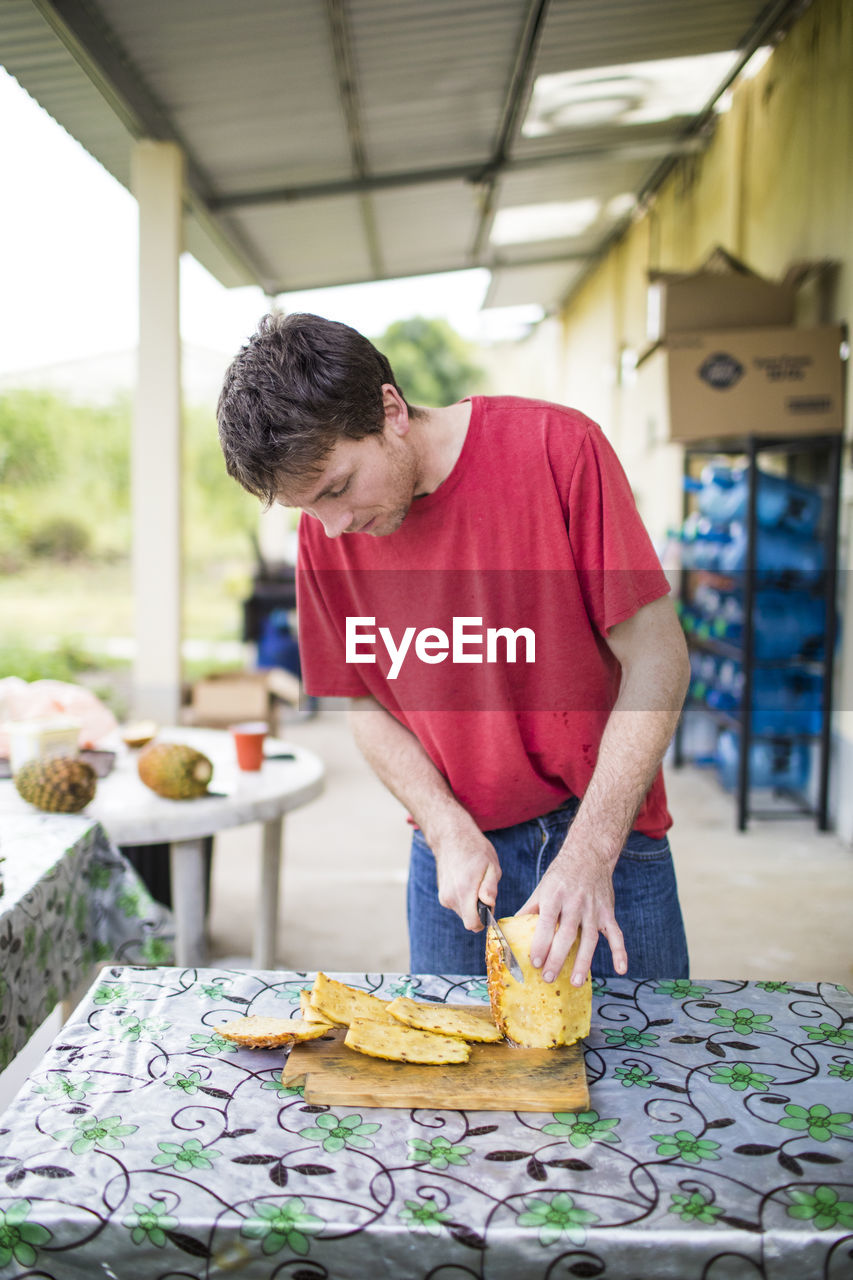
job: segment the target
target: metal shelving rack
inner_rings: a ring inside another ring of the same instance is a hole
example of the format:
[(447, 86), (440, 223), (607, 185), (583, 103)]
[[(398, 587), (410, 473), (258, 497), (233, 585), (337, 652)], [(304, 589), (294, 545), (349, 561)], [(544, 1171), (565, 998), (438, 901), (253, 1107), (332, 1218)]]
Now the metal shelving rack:
[[(737, 731), (740, 741), (736, 795), (738, 831), (745, 830), (750, 818), (814, 815), (819, 830), (829, 830), (829, 779), (833, 675), (837, 630), (838, 520), (843, 439), (840, 435), (775, 438), (751, 435), (745, 438), (702, 442), (686, 446), (684, 460), (685, 477), (689, 475), (693, 457), (728, 456), (747, 458), (747, 555), (743, 578), (743, 636), (739, 647), (726, 642), (688, 638), (688, 645), (706, 648), (721, 655), (737, 658), (742, 663), (743, 681), (739, 718), (709, 709), (699, 709)], [(823, 658), (812, 663), (792, 654), (790, 663), (801, 668), (818, 666), (822, 679), (820, 733), (807, 735), (786, 734), (775, 737), (789, 740), (800, 737), (818, 742), (818, 774), (816, 800), (812, 805), (799, 793), (783, 792), (789, 806), (760, 811), (751, 805), (750, 753), (754, 738), (774, 736), (752, 730), (753, 681), (756, 664), (754, 619), (757, 567), (758, 457), (762, 454), (783, 454), (790, 463), (795, 456), (811, 455), (823, 464), (823, 476), (818, 482), (823, 491), (822, 534), (826, 562), (819, 581), (825, 608)], [(677, 767), (684, 763), (683, 724), (680, 720), (674, 740), (674, 762)], [(680, 601), (683, 607), (689, 601), (692, 569), (681, 569)], [(686, 517), (689, 498), (685, 485), (684, 513)]]

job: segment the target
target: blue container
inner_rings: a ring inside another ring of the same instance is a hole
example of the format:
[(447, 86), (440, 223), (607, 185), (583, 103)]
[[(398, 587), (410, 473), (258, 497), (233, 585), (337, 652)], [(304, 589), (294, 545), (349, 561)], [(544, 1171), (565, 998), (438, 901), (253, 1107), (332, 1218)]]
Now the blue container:
[[(779, 577), (808, 580), (816, 578), (824, 568), (824, 548), (822, 543), (801, 537), (784, 529), (772, 529), (758, 528), (756, 543), (756, 569), (760, 573)], [(746, 569), (748, 536), (745, 526), (736, 520), (728, 526), (728, 540), (721, 544), (714, 568), (725, 574), (742, 572)]]
[[(825, 604), (820, 598), (801, 591), (780, 591), (768, 589), (757, 591), (754, 598), (753, 613), (754, 654), (757, 660), (780, 660), (797, 657), (818, 658), (823, 654), (825, 633)], [(743, 627), (742, 622), (730, 622), (725, 637), (735, 643), (742, 643)]]
[(741, 704), (743, 681), (743, 671), (741, 665), (730, 659), (725, 659), (718, 663), (716, 679), (707, 696), (707, 705), (712, 709), (731, 715), (738, 715)]
[[(813, 659), (821, 656), (824, 648), (825, 626), (825, 602), (806, 591), (767, 588), (756, 591), (753, 608), (754, 654), (758, 660), (777, 660), (798, 657)], [(694, 593), (690, 605), (681, 609), (683, 630), (700, 638), (723, 640), (739, 646), (743, 641), (743, 601), (739, 592), (726, 592), (702, 583)]]
[(680, 533), (680, 557), (682, 566), (689, 569), (700, 569), (717, 570), (722, 550), (730, 540), (728, 532), (714, 526), (708, 518), (694, 514), (684, 520)]
[[(777, 789), (801, 792), (807, 787), (810, 770), (810, 752), (805, 744), (783, 739), (776, 740), (756, 739), (750, 746), (748, 779), (750, 787), (762, 789)], [(717, 739), (717, 768), (723, 788), (733, 791), (737, 788), (740, 751), (740, 735), (725, 729)]]
[[(774, 736), (797, 735), (816, 735), (821, 731), (823, 682), (821, 676), (811, 672), (758, 669), (753, 672), (751, 729), (754, 733)], [(742, 711), (743, 673), (740, 664), (726, 660), (718, 665), (716, 681), (706, 685), (705, 702), (709, 708), (739, 717)]]
[[(758, 525), (767, 528), (779, 528), (800, 537), (811, 538), (816, 534), (821, 515), (822, 497), (817, 488), (792, 481), (774, 474), (758, 470), (758, 485), (756, 507)], [(687, 480), (687, 487), (696, 491), (699, 511), (717, 525), (727, 525), (733, 521), (746, 521), (748, 500), (748, 467), (733, 468), (715, 461), (704, 468), (699, 481)]]
[(755, 732), (771, 734), (819, 734), (822, 722), (823, 678), (814, 672), (759, 670), (753, 676), (752, 706), (752, 727)]
[(743, 616), (743, 606), (739, 593), (732, 591), (724, 591), (706, 582), (699, 582), (692, 594), (691, 603), (696, 614), (707, 623), (708, 634), (722, 640), (733, 633), (732, 628), (742, 626)]
[(718, 661), (714, 655), (697, 650), (691, 650), (689, 659), (691, 672), (689, 695), (692, 699), (705, 703), (716, 686)]
[(263, 622), (258, 642), (257, 661), (258, 668), (282, 668), (301, 678), (301, 669), (298, 642), (292, 631), (286, 610), (277, 609), (270, 612)]

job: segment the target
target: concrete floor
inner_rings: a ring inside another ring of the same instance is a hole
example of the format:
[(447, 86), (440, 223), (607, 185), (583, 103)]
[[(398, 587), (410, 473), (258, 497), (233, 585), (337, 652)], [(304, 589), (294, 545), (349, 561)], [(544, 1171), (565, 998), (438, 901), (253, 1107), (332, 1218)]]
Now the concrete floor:
[[(689, 767), (677, 771), (667, 768), (667, 784), (675, 825), (671, 832), (694, 977), (825, 980), (853, 986), (853, 852), (832, 834), (818, 833), (811, 818), (752, 820), (746, 834), (735, 831), (734, 800), (720, 789), (712, 772)], [(405, 886), (409, 833), (402, 808), (373, 775), (351, 742), (342, 709), (331, 703), (314, 720), (286, 720), (279, 735), (317, 752), (327, 765), (327, 787), (324, 796), (286, 818), (284, 870), (279, 909), (278, 964), (287, 969), (367, 972), (408, 970), (408, 952), (405, 919)], [(248, 963), (258, 881), (259, 829), (245, 828), (218, 836), (214, 861), (210, 926), (211, 963)]]

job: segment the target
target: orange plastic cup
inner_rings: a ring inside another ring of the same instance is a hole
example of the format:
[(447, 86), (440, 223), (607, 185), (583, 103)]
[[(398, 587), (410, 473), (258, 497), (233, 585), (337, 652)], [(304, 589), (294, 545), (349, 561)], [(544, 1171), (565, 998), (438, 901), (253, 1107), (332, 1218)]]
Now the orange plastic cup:
[(268, 731), (268, 726), (266, 722), (247, 722), (234, 725), (230, 729), (234, 742), (238, 766), (243, 771), (259, 771), (262, 767), (264, 755), (263, 750), (264, 741)]

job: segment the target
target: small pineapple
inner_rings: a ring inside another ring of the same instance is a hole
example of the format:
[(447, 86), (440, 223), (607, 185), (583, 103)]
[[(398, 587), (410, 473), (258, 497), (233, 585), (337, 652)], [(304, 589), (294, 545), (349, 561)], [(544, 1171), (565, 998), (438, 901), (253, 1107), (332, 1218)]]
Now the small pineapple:
[(172, 799), (191, 799), (205, 794), (213, 772), (212, 762), (204, 754), (185, 744), (163, 742), (153, 744), (143, 749), (138, 760), (138, 774), (143, 783), (162, 797)]
[(29, 803), (42, 810), (50, 812), (75, 813), (83, 809), (94, 797), (96, 789), (96, 774), (91, 765), (75, 757), (56, 756), (51, 758), (30, 760), (18, 769), (14, 776), (14, 783), (20, 795)]

